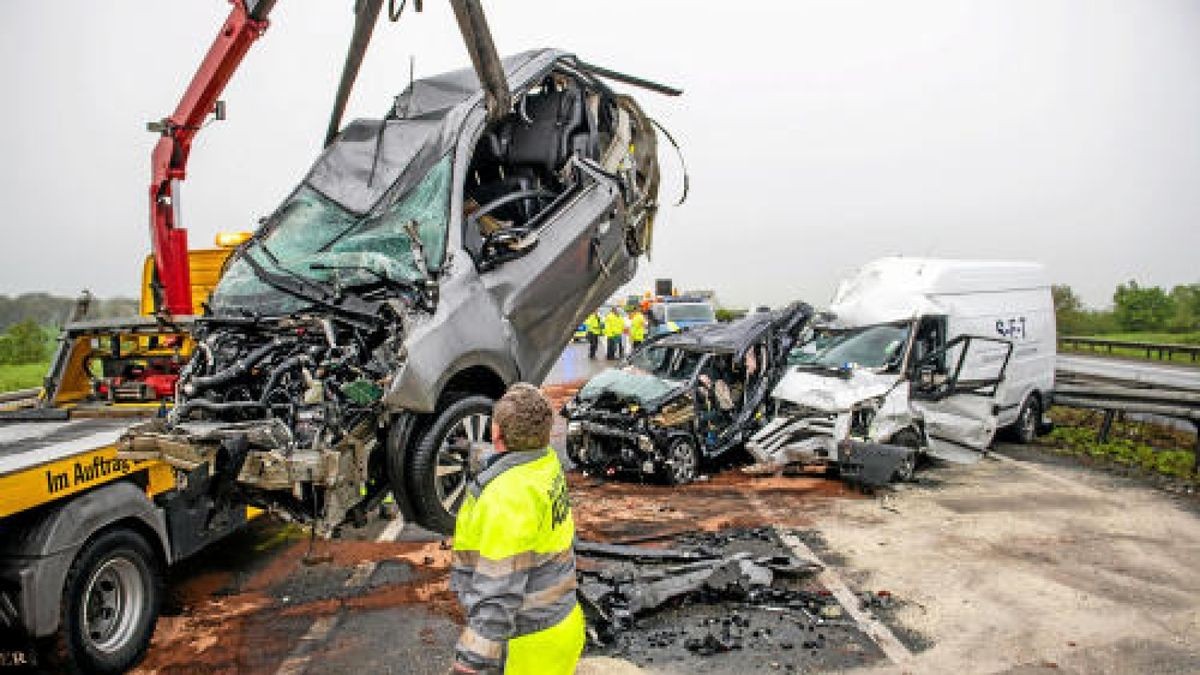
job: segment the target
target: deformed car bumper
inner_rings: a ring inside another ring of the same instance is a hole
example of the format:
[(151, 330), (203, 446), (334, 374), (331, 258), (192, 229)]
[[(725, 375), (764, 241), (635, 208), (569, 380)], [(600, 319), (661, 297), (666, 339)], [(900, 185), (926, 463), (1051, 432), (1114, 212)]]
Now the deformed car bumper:
[(665, 435), (656, 430), (640, 431), (622, 427), (616, 424), (584, 419), (573, 419), (568, 422), (567, 435), (567, 448), (569, 457), (575, 462), (585, 467), (609, 469), (626, 469), (648, 474), (656, 472), (662, 465), (664, 459), (660, 449), (665, 447)]

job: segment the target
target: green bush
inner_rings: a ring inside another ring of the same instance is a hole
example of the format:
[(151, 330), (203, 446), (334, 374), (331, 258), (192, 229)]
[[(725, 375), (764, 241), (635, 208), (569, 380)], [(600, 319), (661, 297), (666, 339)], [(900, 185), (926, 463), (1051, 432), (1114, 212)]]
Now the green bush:
[(11, 365), (38, 363), (46, 360), (49, 350), (49, 341), (46, 331), (39, 325), (31, 320), (27, 320), (11, 326), (0, 338), (0, 364)]

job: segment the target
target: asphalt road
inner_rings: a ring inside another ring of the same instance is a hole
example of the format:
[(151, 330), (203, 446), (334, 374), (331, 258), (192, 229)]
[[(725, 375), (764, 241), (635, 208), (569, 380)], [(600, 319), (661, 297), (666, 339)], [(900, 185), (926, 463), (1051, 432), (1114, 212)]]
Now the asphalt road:
[[(853, 614), (857, 592), (887, 590), (897, 600), (891, 608), (874, 612), (889, 634), (845, 643), (844, 652), (756, 654), (730, 652), (687, 663), (645, 654), (592, 660), (579, 672), (619, 673), (862, 672), (944, 672), (1191, 673), (1200, 661), (1200, 567), (1200, 523), (1195, 500), (1175, 498), (1126, 480), (1045, 459), (1017, 448), (1002, 448), (999, 455), (1018, 459), (990, 459), (968, 466), (935, 465), (922, 470), (919, 481), (883, 496), (867, 498), (822, 475), (752, 479), (730, 471), (682, 489), (626, 483), (598, 483), (572, 475), (572, 498), (582, 536), (610, 539), (662, 528), (684, 531), (724, 531), (729, 527), (770, 525), (808, 531), (811, 548), (798, 548), (827, 566), (821, 580)], [(300, 528), (263, 520), (181, 566), (170, 576), (167, 605), (141, 673), (444, 673), (462, 617), (446, 585), (449, 554), (442, 539), (395, 521), (377, 521), (334, 540), (312, 544)], [(557, 395), (607, 364), (588, 360), (582, 344), (569, 348), (549, 380)], [(670, 625), (672, 613), (657, 619)]]
[(1060, 353), (1057, 358), (1059, 369), (1078, 373), (1089, 376), (1124, 380), (1151, 385), (1200, 391), (1200, 368), (1143, 361), (1074, 354), (1064, 354)]

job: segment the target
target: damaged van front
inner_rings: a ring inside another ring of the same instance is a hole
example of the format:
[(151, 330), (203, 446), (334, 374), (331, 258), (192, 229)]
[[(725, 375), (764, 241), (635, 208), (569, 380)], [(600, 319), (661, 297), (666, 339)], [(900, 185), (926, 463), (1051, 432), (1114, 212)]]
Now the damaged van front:
[(1005, 401), (1028, 402), (1044, 395), (1053, 376), (1042, 373), (1042, 346), (1032, 339), (1021, 347), (1022, 380), (1014, 381), (1007, 373), (1019, 336), (996, 327), (997, 335), (986, 335), (984, 329), (1002, 325), (997, 317), (1015, 314), (1022, 324), (1037, 321), (1036, 267), (1027, 264), (909, 259), (884, 259), (871, 264), (840, 287), (829, 312), (810, 340), (792, 352), (788, 370), (773, 393), (776, 416), (745, 445), (763, 472), (776, 471), (790, 465), (825, 465), (837, 467), (845, 477), (872, 485), (911, 478), (921, 453), (953, 461), (974, 461), (990, 445), (1003, 417)]
[(293, 193), (231, 260), (195, 329), (196, 350), (180, 376), (174, 408), (166, 418), (132, 429), (121, 442), (125, 457), (163, 459), (187, 478), (209, 485), (197, 499), (248, 501), (315, 525), (327, 534), (346, 519), (359, 520), (390, 491), (396, 494), (406, 515), (433, 529), (448, 531), (467, 486), (471, 444), (489, 439), (492, 402), (514, 381), (541, 382), (583, 318), (631, 277), (651, 242), (659, 179), (653, 124), (631, 97), (614, 92), (600, 77), (625, 77), (587, 64), (562, 51), (543, 49), (502, 59), (513, 108), (490, 114), (478, 76), (468, 69), (414, 81), (380, 120), (356, 120), (341, 131)]
[(694, 481), (703, 463), (712, 461), (741, 445), (765, 419), (769, 395), (785, 369), (788, 352), (797, 344), (811, 315), (811, 309), (800, 302), (781, 311), (757, 313), (735, 323), (701, 326), (656, 338), (630, 356), (622, 367), (606, 370), (590, 380), (564, 408), (563, 413), (568, 420), (566, 446), (570, 459), (585, 470), (606, 475), (620, 473), (654, 476), (672, 485)]

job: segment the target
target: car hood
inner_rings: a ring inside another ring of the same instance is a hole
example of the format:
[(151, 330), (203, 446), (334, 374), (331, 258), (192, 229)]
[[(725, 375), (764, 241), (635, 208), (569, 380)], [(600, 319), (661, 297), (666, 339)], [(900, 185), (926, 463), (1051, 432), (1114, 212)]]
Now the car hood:
[(666, 398), (680, 387), (680, 382), (664, 379), (631, 367), (613, 368), (602, 372), (590, 380), (579, 392), (577, 398), (582, 403), (596, 403), (608, 398), (619, 404), (635, 403), (641, 406), (648, 406)]
[(857, 368), (850, 371), (848, 375), (825, 373), (797, 367), (790, 367), (773, 392), (774, 398), (801, 406), (828, 412), (844, 411), (865, 400), (885, 395), (900, 379), (895, 373), (884, 374)]

